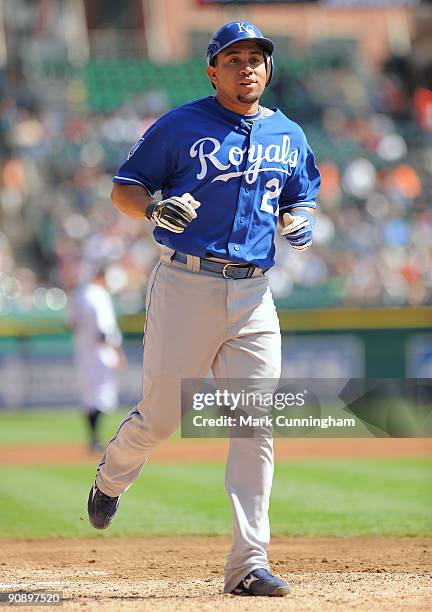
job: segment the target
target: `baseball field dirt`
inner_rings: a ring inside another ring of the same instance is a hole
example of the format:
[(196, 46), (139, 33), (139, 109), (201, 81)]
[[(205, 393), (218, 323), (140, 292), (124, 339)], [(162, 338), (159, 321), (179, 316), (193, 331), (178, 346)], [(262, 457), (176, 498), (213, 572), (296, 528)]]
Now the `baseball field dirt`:
[(229, 546), (228, 537), (179, 537), (128, 539), (102, 538), (83, 540), (4, 541), (0, 543), (0, 582), (12, 589), (22, 588), (63, 590), (65, 610), (174, 610), (178, 611), (225, 610), (344, 610), (385, 611), (432, 610), (431, 540), (424, 538), (273, 538), (270, 550), (270, 559), (274, 571), (290, 581), (292, 594), (283, 598), (254, 598), (223, 595), (223, 560)]
[[(428, 457), (432, 455), (432, 438), (388, 438), (316, 439), (275, 439), (275, 453), (276, 461), (285, 460), (333, 458), (375, 458), (408, 457)], [(29, 444), (0, 447), (0, 465), (78, 464), (83, 463), (97, 463), (97, 456), (91, 454), (80, 444), (45, 445)], [(191, 463), (206, 461), (225, 461), (228, 444), (228, 440), (181, 439), (183, 440), (173, 440), (157, 449), (151, 457), (151, 462), (164, 463), (178, 462)]]

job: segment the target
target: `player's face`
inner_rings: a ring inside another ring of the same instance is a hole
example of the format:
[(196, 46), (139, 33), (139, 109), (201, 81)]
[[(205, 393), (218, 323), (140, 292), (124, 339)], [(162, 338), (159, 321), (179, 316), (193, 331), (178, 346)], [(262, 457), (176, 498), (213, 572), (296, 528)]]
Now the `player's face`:
[(267, 78), (266, 66), (262, 48), (255, 42), (246, 40), (234, 43), (219, 53), (216, 59), (216, 65), (207, 67), (207, 74), (216, 87), (217, 97), (221, 104), (235, 112), (246, 113), (258, 106), (258, 101), (264, 90)]

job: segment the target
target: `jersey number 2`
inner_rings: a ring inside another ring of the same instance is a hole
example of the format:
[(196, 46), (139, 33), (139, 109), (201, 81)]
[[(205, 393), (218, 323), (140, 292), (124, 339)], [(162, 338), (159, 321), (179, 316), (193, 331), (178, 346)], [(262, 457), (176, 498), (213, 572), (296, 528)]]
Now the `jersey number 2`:
[(279, 197), (282, 191), (279, 179), (275, 178), (268, 181), (265, 185), (269, 190), (264, 193), (260, 207), (260, 210), (273, 214), (278, 217), (279, 211), (279, 204), (274, 211), (274, 206), (268, 203), (270, 199), (271, 200)]

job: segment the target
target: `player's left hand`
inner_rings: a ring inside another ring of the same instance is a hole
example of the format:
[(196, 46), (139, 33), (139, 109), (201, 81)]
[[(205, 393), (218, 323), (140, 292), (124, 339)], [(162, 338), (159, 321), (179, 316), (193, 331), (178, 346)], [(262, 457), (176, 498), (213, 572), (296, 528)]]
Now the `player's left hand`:
[(298, 251), (303, 251), (310, 247), (312, 243), (312, 238), (314, 222), (314, 218), (312, 214), (306, 211), (302, 210), (295, 213), (294, 211), (292, 214), (286, 213), (283, 215), (283, 219), (285, 226), (281, 231), (281, 235), (286, 237), (287, 240), (294, 249)]

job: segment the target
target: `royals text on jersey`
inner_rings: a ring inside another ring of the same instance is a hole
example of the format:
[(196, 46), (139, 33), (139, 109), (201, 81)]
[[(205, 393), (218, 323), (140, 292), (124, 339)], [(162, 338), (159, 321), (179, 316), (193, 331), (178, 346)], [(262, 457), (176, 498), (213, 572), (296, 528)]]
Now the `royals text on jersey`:
[(250, 123), (246, 117), (223, 108), (213, 96), (180, 107), (166, 114), (153, 124), (131, 151), (129, 158), (120, 168), (113, 181), (121, 183), (141, 185), (151, 194), (161, 190), (163, 198), (188, 192), (201, 203), (197, 218), (180, 234), (174, 234), (165, 229), (155, 228), (154, 235), (156, 241), (170, 248), (201, 257), (215, 256), (241, 263), (250, 263), (262, 268), (270, 268), (274, 263), (274, 236), (279, 213), (300, 206), (315, 208), (315, 200), (320, 184), (320, 177), (312, 152), (300, 127), (277, 109)]

